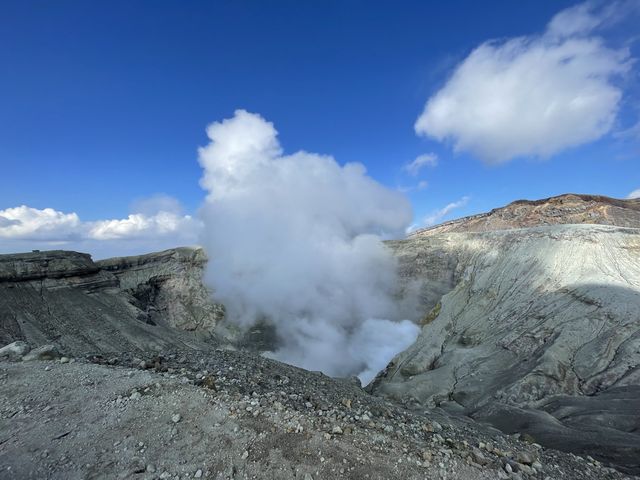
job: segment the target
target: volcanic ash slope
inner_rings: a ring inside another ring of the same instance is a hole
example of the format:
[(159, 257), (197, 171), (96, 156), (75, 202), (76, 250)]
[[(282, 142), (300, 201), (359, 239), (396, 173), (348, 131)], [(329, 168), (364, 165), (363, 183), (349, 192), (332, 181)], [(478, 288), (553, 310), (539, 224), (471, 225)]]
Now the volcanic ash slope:
[(399, 258), (406, 289), (419, 288), (424, 306), (433, 307), (415, 344), (397, 356), (373, 384), (370, 390), (410, 404), (445, 407), (491, 423), (508, 433), (525, 432), (544, 445), (580, 453), (586, 453), (617, 464), (626, 471), (640, 471), (640, 229), (600, 225), (558, 225), (478, 233), (445, 233), (389, 243)]

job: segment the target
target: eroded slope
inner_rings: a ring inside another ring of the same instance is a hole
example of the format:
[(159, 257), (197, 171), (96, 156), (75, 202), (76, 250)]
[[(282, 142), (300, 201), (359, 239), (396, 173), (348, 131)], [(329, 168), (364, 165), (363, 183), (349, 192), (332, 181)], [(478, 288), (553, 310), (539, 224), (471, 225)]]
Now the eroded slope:
[[(640, 290), (640, 230), (594, 225), (564, 225), (481, 233), (452, 233), (418, 237), (392, 245), (399, 255), (407, 284), (426, 291), (435, 276), (451, 280), (452, 289), (435, 304), (415, 345), (398, 356), (376, 382), (372, 390), (401, 401), (432, 407), (440, 406), (491, 422), (504, 430), (529, 432), (539, 441), (563, 449), (588, 453), (638, 472), (640, 453)], [(444, 249), (443, 255), (456, 265), (434, 262), (434, 253)], [(422, 259), (423, 267), (415, 266), (417, 259)]]

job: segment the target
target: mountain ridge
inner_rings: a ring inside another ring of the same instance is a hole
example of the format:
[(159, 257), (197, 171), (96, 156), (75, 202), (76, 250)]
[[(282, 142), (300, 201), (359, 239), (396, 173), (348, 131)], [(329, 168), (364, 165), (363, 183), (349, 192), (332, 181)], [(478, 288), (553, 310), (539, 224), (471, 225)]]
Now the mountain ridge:
[(600, 195), (568, 193), (541, 199), (533, 200), (521, 199), (483, 213), (463, 217), (413, 231), (409, 234), (408, 238), (441, 233), (451, 231), (465, 232), (498, 230), (520, 228), (554, 224), (601, 224), (635, 228), (640, 227), (640, 199), (618, 199)]

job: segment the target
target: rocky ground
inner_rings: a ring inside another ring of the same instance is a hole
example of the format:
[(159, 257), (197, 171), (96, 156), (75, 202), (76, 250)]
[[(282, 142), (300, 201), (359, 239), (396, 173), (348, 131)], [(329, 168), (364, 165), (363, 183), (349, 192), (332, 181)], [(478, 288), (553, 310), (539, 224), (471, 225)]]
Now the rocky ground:
[(38, 360), (58, 356), (36, 353), (31, 361), (0, 361), (0, 478), (33, 478), (88, 479), (109, 478), (320, 479), (342, 478), (361, 479), (616, 479), (629, 478), (590, 459), (545, 449), (523, 436), (506, 436), (493, 429), (449, 415), (439, 410), (411, 411), (366, 393), (354, 381), (334, 379), (246, 353), (224, 350), (209, 352), (170, 352), (142, 354), (91, 355), (85, 358)]

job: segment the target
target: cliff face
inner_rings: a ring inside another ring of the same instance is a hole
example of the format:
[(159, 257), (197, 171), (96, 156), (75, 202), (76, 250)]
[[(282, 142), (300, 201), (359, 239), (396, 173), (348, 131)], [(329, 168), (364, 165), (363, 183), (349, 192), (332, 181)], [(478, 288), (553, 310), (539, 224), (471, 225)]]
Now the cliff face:
[(204, 250), (200, 248), (177, 248), (161, 252), (138, 256), (113, 258), (96, 262), (101, 271), (113, 274), (118, 281), (120, 289), (131, 295), (135, 300), (134, 304), (141, 310), (141, 314), (148, 323), (162, 324), (183, 330), (206, 332), (212, 331), (224, 316), (224, 309), (221, 305), (212, 303), (211, 293), (204, 285), (202, 279), (207, 260)]
[(216, 342), (212, 331), (223, 315), (223, 308), (209, 301), (209, 293), (203, 285), (201, 279), (206, 258), (202, 250), (182, 248), (148, 255), (107, 260), (95, 263), (89, 255), (65, 251), (52, 251), (5, 255), (0, 255), (0, 343), (4, 344), (23, 339), (33, 346), (53, 342), (69, 354), (116, 351), (161, 349), (166, 347), (201, 348)]
[(478, 232), (561, 224), (600, 224), (636, 228), (640, 228), (640, 199), (621, 200), (602, 196), (590, 195), (566, 194), (558, 196), (534, 201), (524, 200), (515, 201), (504, 207), (498, 208), (485, 213), (455, 220), (413, 232), (410, 237), (428, 236), (448, 232)]
[(441, 407), (487, 421), (509, 433), (526, 432), (545, 445), (591, 455), (637, 471), (640, 467), (640, 314), (640, 230), (601, 225), (560, 225), (476, 233), (445, 233), (419, 236), (390, 244), (399, 257), (406, 290), (419, 289), (425, 314), (422, 332), (413, 346), (397, 356), (371, 387), (372, 391), (415, 406)]

